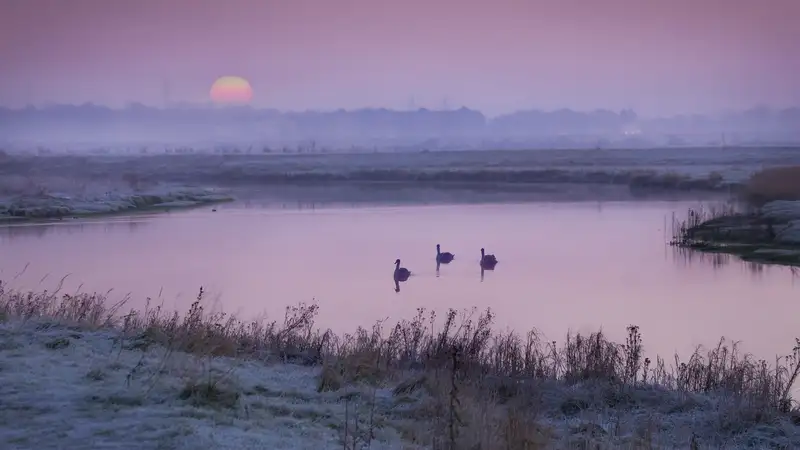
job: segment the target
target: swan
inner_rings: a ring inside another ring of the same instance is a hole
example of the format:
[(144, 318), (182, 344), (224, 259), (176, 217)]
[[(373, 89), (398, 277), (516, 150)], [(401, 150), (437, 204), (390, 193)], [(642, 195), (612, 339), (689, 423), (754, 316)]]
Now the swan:
[(395, 262), (396, 267), (394, 271), (394, 278), (399, 281), (406, 281), (409, 277), (411, 273), (407, 268), (400, 267), (401, 262), (399, 258)]
[(483, 266), (492, 267), (497, 264), (497, 260), (494, 254), (485, 254), (485, 249), (481, 247), (481, 257), (480, 264)]
[(454, 258), (454, 254), (449, 252), (441, 252), (439, 243), (436, 245), (437, 253), (436, 258), (437, 262), (443, 263), (446, 264), (450, 263)]

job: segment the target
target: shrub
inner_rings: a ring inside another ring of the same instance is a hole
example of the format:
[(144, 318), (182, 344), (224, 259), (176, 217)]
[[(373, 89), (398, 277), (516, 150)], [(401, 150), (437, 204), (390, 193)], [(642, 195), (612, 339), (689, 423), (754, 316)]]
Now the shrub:
[(752, 204), (760, 205), (773, 200), (800, 200), (800, 166), (787, 166), (783, 167), (775, 167), (767, 168), (753, 174), (750, 178), (744, 185), (742, 189), (742, 195), (744, 200)]

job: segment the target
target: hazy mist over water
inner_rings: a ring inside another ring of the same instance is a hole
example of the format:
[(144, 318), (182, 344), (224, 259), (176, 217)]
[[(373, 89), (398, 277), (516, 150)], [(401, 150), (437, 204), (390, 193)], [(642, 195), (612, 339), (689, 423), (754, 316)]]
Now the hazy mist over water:
[(89, 104), (79, 106), (61, 105), (42, 108), (0, 109), (0, 141), (9, 151), (29, 153), (37, 146), (45, 147), (36, 150), (51, 152), (98, 150), (115, 153), (202, 152), (216, 147), (232, 153), (265, 154), (385, 151), (408, 151), (456, 149), (605, 148), (768, 146), (800, 144), (800, 107), (780, 109), (761, 107), (718, 115), (686, 115), (646, 118), (629, 109), (619, 111), (599, 110), (585, 112), (562, 109), (554, 111), (526, 110), (491, 118), (479, 111), (466, 108), (447, 110), (408, 110), (366, 109), (349, 111), (285, 113), (270, 109), (257, 109), (247, 106), (220, 108), (155, 108), (137, 104), (119, 110)]

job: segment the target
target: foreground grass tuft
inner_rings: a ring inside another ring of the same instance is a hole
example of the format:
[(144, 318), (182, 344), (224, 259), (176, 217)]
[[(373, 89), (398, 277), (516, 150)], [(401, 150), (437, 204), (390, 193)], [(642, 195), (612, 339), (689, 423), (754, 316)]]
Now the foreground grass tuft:
[(232, 408), (236, 407), (241, 394), (234, 390), (227, 389), (214, 382), (204, 382), (198, 383), (195, 381), (190, 381), (184, 387), (178, 396), (182, 400), (189, 400), (194, 406), (206, 406), (226, 408)]
[[(243, 321), (220, 313), (206, 314), (203, 289), (187, 314), (165, 313), (158, 307), (121, 313), (124, 303), (111, 304), (100, 294), (63, 295), (56, 292), (28, 293), (9, 290), (0, 282), (0, 318), (31, 323), (44, 330), (51, 323), (61, 323), (77, 330), (116, 330), (121, 348), (143, 352), (152, 347), (190, 354), (209, 363), (202, 373), (176, 387), (175, 396), (196, 408), (237, 410), (248, 389), (231, 380), (231, 373), (212, 370), (210, 361), (227, 358), (318, 367), (317, 385), (312, 389), (322, 396), (333, 396), (344, 404), (344, 422), (329, 424), (340, 431), (344, 448), (366, 448), (377, 433), (391, 423), (409, 442), (429, 448), (510, 449), (547, 448), (663, 448), (672, 446), (706, 448), (746, 446), (743, 441), (764, 445), (768, 441), (800, 442), (800, 433), (788, 431), (800, 414), (790, 392), (800, 372), (800, 341), (792, 348), (789, 356), (777, 358), (772, 364), (738, 352), (736, 344), (723, 340), (710, 349), (698, 348), (687, 360), (675, 356), (671, 364), (659, 356), (647, 357), (639, 328), (630, 325), (625, 343), (613, 343), (602, 333), (568, 334), (561, 344), (543, 339), (535, 330), (522, 334), (493, 330), (493, 312), (449, 311), (443, 318), (421, 308), (414, 317), (387, 328), (383, 321), (341, 336), (314, 326), (318, 306), (301, 304), (287, 310), (282, 322)], [(95, 369), (85, 376), (98, 383), (107, 375)], [(270, 393), (254, 387), (251, 392), (263, 396)], [(317, 412), (311, 415), (328, 420), (329, 414)]]

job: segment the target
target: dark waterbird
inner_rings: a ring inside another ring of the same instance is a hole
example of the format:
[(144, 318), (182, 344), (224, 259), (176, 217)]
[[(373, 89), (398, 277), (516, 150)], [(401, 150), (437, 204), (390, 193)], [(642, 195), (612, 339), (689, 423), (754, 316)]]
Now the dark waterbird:
[(484, 248), (481, 248), (481, 257), (480, 264), (482, 268), (489, 270), (493, 270), (498, 261), (495, 256), (496, 255), (490, 254), (486, 254)]
[(409, 277), (411, 273), (409, 270), (403, 267), (400, 267), (401, 261), (399, 258), (395, 262), (396, 267), (394, 271), (394, 276), (395, 280), (400, 281), (406, 281)]
[(440, 248), (440, 244), (437, 244), (436, 247), (437, 252), (436, 259), (437, 263), (447, 264), (453, 261), (454, 257), (454, 254), (449, 252), (441, 252)]
[(399, 282), (403, 282), (407, 281), (411, 273), (407, 268), (400, 267), (401, 262), (399, 258), (395, 262), (396, 267), (395, 268), (393, 276), (395, 285), (395, 291), (400, 292)]

